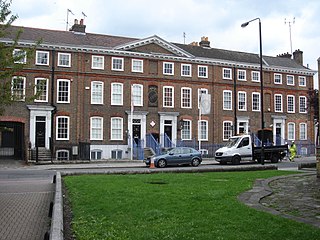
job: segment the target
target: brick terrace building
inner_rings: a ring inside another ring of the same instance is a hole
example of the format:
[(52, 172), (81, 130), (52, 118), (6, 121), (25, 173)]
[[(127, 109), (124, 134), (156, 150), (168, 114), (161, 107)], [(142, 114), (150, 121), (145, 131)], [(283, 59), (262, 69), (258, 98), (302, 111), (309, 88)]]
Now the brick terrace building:
[[(116, 157), (129, 158), (131, 149), (129, 138), (131, 133), (136, 143), (142, 141), (142, 147), (147, 146), (146, 136), (151, 135), (161, 146), (165, 146), (165, 135), (175, 144), (181, 140), (185, 143), (197, 142), (206, 143), (223, 143), (232, 134), (256, 132), (261, 126), (259, 55), (255, 54), (211, 48), (208, 39), (203, 37), (199, 44), (195, 43), (188, 45), (168, 42), (156, 35), (143, 39), (130, 38), (86, 33), (82, 19), (68, 31), (61, 31), (21, 27), (23, 31), (19, 41), (19, 47), (14, 53), (21, 53), (24, 47), (34, 46), (37, 40), (42, 39), (33, 58), (25, 59), (20, 63), (27, 63), (23, 71), (16, 74), (13, 80), (13, 94), (20, 96), (20, 100), (7, 107), (4, 116), (0, 116), (0, 124), (5, 130), (1, 132), (0, 143), (1, 155), (6, 157), (27, 158), (27, 148), (34, 149), (36, 145), (43, 148), (52, 150), (54, 157), (58, 160), (65, 160), (82, 158), (105, 159)], [(264, 106), (265, 126), (272, 128), (275, 134), (273, 141), (300, 140), (305, 141), (314, 139), (314, 125), (313, 118), (307, 107), (308, 90), (313, 88), (314, 71), (304, 67), (302, 51), (296, 50), (293, 55), (287, 54), (275, 57), (263, 56)], [(202, 93), (211, 93), (211, 113), (199, 117), (199, 100)], [(36, 84), (41, 88), (41, 94), (32, 102), (25, 101), (25, 96), (33, 96)], [(12, 43), (12, 39), (8, 37), (0, 40), (8, 44)], [(20, 27), (12, 26), (11, 33), (17, 32)]]

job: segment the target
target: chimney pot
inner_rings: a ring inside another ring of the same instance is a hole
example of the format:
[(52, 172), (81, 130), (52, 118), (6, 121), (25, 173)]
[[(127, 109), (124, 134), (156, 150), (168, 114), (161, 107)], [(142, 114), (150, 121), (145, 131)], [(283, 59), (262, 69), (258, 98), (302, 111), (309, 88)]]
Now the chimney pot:
[(201, 42), (198, 44), (202, 47), (206, 47), (210, 48), (210, 40), (209, 42), (208, 37), (203, 36), (202, 38), (201, 36)]

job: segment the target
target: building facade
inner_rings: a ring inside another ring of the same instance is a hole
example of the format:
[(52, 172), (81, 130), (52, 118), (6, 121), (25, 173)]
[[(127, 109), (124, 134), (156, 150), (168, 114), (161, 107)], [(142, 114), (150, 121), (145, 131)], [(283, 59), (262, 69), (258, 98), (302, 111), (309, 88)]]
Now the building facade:
[[(256, 132), (261, 128), (261, 104), (259, 55), (255, 54), (211, 48), (208, 39), (203, 37), (200, 43), (185, 44), (171, 43), (155, 35), (144, 39), (130, 38), (86, 33), (82, 19), (68, 31), (61, 31), (23, 27), (18, 47), (13, 54), (23, 53), (25, 47), (35, 46), (35, 42), (41, 39), (41, 44), (37, 46), (33, 57), (26, 58), (16, 64), (25, 64), (24, 69), (12, 78), (12, 93), (17, 99), (0, 118), (0, 125), (4, 129), (1, 133), (0, 156), (29, 159), (29, 151), (38, 147), (51, 151), (54, 160), (89, 159), (131, 158), (133, 146), (150, 147), (152, 140), (160, 147), (173, 146), (180, 144), (191, 144), (207, 153), (206, 145), (223, 143), (233, 134)], [(313, 88), (313, 77), (316, 72), (303, 66), (303, 52), (297, 49), (292, 56), (288, 54), (275, 57), (263, 56), (264, 111), (265, 127), (273, 129), (275, 143), (291, 140), (310, 141), (314, 142), (314, 121), (308, 105), (308, 90)], [(211, 109), (209, 113), (199, 115), (199, 105), (203, 96), (210, 96)], [(13, 40), (9, 37), (0, 40), (10, 45)], [(11, 33), (18, 32), (19, 27), (11, 26)], [(27, 96), (38, 96), (32, 101), (27, 101)]]

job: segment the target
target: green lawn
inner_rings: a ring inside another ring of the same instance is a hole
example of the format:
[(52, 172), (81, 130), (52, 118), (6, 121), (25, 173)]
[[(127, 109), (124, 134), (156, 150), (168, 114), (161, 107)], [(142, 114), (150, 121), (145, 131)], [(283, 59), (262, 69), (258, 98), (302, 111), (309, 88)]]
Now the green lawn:
[(187, 239), (253, 239), (257, 240), (294, 239), (320, 239), (320, 229), (249, 208), (236, 199), (239, 194), (251, 188), (255, 179), (290, 174), (282, 171), (256, 171), (254, 172), (229, 172), (166, 174), (118, 175), (85, 175), (64, 177), (64, 182), (69, 192), (68, 196), (71, 202), (73, 214), (73, 229), (78, 240), (87, 239)]

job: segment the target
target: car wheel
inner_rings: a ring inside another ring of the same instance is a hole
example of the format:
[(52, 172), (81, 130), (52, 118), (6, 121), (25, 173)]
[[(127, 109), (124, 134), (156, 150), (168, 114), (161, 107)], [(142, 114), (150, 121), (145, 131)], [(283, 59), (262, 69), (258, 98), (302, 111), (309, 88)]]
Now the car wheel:
[(239, 156), (234, 156), (232, 159), (232, 164), (234, 165), (238, 165), (239, 164), (241, 159), (240, 158)]
[(159, 161), (158, 159), (158, 164), (156, 165), (160, 168), (162, 168), (166, 167), (167, 164), (166, 160), (162, 159), (160, 159)]
[(200, 165), (200, 159), (196, 158), (191, 161), (191, 165), (194, 167), (196, 167)]

